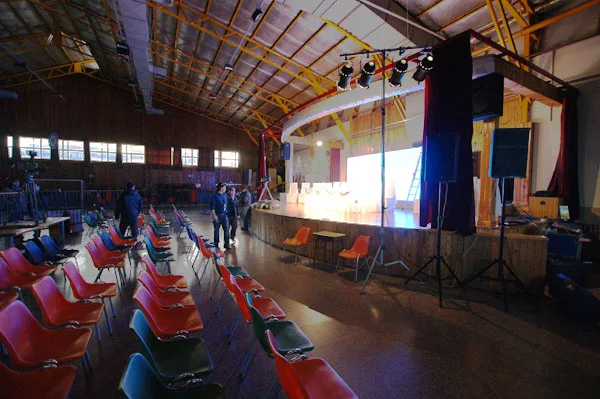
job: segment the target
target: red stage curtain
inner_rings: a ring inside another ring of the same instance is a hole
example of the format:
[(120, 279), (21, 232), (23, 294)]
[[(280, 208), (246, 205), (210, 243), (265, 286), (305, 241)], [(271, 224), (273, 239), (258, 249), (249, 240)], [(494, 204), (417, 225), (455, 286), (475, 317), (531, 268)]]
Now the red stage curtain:
[(340, 148), (332, 148), (328, 151), (330, 151), (330, 182), (336, 182), (340, 181)]
[(265, 145), (264, 134), (260, 134), (259, 138), (258, 153), (259, 164), (258, 166), (257, 195), (257, 199), (259, 198), (262, 191), (261, 179), (267, 176), (267, 167), (265, 149)]
[[(475, 231), (472, 153), (471, 141), (473, 132), (472, 111), (472, 59), (470, 47), (470, 37), (466, 32), (444, 42), (434, 49), (434, 68), (426, 79), (425, 98), (425, 125), (423, 135), (424, 151), (426, 155), (426, 137), (443, 134), (455, 134), (459, 135), (458, 154), (458, 171), (457, 182), (449, 185), (443, 230), (458, 231), (462, 235), (472, 235)], [(435, 229), (437, 226), (438, 183), (424, 181), (424, 173), (428, 163), (436, 160), (423, 158), (420, 206), (420, 226), (426, 226), (429, 222)], [(442, 201), (444, 201), (444, 191), (442, 191)]]
[(147, 164), (153, 167), (160, 167), (162, 168), (171, 166), (171, 148), (169, 147), (154, 145), (147, 145), (146, 148), (146, 158)]
[(557, 195), (565, 198), (566, 203), (569, 207), (570, 217), (577, 220), (580, 211), (578, 177), (578, 108), (577, 104), (578, 92), (576, 89), (566, 91), (563, 100), (563, 106), (561, 120), (561, 144), (557, 161), (553, 175), (549, 184), (548, 190), (557, 193)]

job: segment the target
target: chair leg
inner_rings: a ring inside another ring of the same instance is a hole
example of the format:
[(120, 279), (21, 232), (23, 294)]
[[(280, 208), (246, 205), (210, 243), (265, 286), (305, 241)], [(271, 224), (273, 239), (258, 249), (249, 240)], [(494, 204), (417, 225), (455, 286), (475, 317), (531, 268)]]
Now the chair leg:
[(299, 246), (296, 246), (295, 255), (295, 264), (297, 264), (298, 260), (298, 254)]
[(109, 297), (109, 302), (110, 304), (113, 317), (114, 318), (116, 318), (116, 316), (113, 305), (112, 300), (113, 299)]
[(227, 341), (227, 345), (231, 344), (232, 341), (235, 335), (235, 333), (239, 324), (241, 316), (238, 315), (232, 324), (232, 325), (228, 334), (229, 337)]
[(97, 323), (93, 326), (95, 327), (95, 331), (97, 336), (98, 342), (101, 342), (101, 336), (99, 330), (98, 323)]
[(283, 244), (283, 249), (281, 259), (282, 263), (284, 261), (286, 246), (286, 244)]
[(224, 304), (224, 300), (227, 289), (225, 288), (222, 294), (217, 310), (215, 313), (219, 318)]
[(102, 272), (103, 274), (104, 269), (102, 268), (100, 269), (99, 270), (99, 271), (94, 281), (94, 283), (98, 281), (100, 279)]
[(203, 277), (205, 273), (208, 268), (208, 265), (209, 261), (207, 258), (204, 262), (204, 267), (201, 275), (199, 279), (199, 283), (201, 282)]
[(256, 340), (258, 339), (254, 338), (250, 347), (244, 359), (242, 369), (239, 376), (241, 380), (242, 379), (243, 379), (250, 364), (255, 350)]
[(107, 324), (107, 326), (109, 330), (109, 333), (112, 337), (112, 327), (108, 315), (104, 298), (102, 298), (103, 310)]
[(273, 392), (278, 393), (279, 393), (279, 389), (276, 389), (277, 386), (278, 388), (277, 379), (277, 374), (275, 374), (270, 385), (270, 387), (267, 395), (267, 399), (270, 399), (273, 393)]
[(218, 276), (215, 282), (215, 283), (212, 293), (210, 297), (210, 300), (212, 300), (218, 286), (218, 282), (219, 282), (221, 278), (222, 277)]

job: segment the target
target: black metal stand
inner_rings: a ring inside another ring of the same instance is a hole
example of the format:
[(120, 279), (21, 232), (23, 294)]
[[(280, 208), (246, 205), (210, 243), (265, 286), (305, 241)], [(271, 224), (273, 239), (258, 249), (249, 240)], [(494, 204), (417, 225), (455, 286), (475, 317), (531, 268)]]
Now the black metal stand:
[[(438, 284), (439, 307), (443, 308), (443, 300), (442, 281), (454, 278), (460, 285), (461, 282), (441, 254), (441, 235), (444, 217), (443, 210), (441, 203), (442, 196), (441, 195), (442, 183), (441, 180), (438, 184), (438, 207), (437, 234), (436, 255), (431, 256), (429, 260), (410, 277), (405, 282), (406, 285), (417, 277), (417, 275), (422, 274), (430, 278), (435, 278)], [(423, 271), (435, 260), (435, 276), (431, 276)], [(442, 262), (451, 275), (442, 279), (441, 272), (441, 266)], [(445, 183), (446, 193), (448, 189), (448, 183)]]
[[(500, 178), (501, 190), (501, 205), (502, 203), (500, 230), (500, 241), (498, 258), (496, 259), (475, 275), (464, 281), (463, 285), (466, 285), (476, 278), (481, 278), (499, 282), (502, 288), (505, 312), (508, 313), (507, 282), (512, 281), (505, 279), (504, 269), (506, 269), (522, 291), (526, 292), (522, 282), (508, 264), (503, 256), (505, 233), (505, 219), (506, 215), (505, 210), (505, 178)], [(497, 277), (489, 277), (482, 275), (496, 265), (498, 265), (498, 273)]]

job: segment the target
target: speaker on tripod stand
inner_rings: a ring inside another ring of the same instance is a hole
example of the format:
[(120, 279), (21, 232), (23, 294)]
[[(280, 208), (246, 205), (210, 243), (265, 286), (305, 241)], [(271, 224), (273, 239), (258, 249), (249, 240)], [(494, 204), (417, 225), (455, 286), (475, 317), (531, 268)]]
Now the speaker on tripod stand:
[[(464, 286), (476, 278), (482, 278), (497, 282), (501, 285), (504, 303), (505, 312), (508, 312), (507, 285), (508, 281), (505, 276), (506, 271), (521, 290), (525, 292), (525, 286), (504, 258), (505, 224), (506, 213), (505, 209), (507, 192), (504, 180), (511, 178), (527, 178), (527, 166), (529, 149), (530, 133), (530, 128), (505, 128), (503, 129), (495, 129), (492, 134), (489, 174), (490, 178), (500, 178), (501, 198), (500, 243), (498, 258), (489, 264), (476, 274), (465, 281)], [(496, 277), (489, 277), (484, 275), (487, 271), (497, 265), (498, 272)]]
[[(437, 229), (436, 253), (420, 268), (409, 278), (404, 282), (407, 284), (421, 274), (436, 280), (438, 284), (439, 307), (443, 307), (443, 302), (442, 281), (453, 278), (460, 283), (459, 279), (441, 254), (441, 233), (443, 225), (445, 208), (448, 190), (448, 183), (454, 183), (457, 179), (458, 149), (458, 134), (441, 134), (427, 137), (425, 144), (425, 155), (424, 159), (425, 163), (424, 172), (426, 182), (438, 183)], [(435, 260), (435, 275), (430, 275), (425, 273), (425, 269)], [(442, 278), (441, 269), (442, 263), (448, 271), (450, 275)], [(442, 206), (442, 187), (445, 187), (444, 203)]]

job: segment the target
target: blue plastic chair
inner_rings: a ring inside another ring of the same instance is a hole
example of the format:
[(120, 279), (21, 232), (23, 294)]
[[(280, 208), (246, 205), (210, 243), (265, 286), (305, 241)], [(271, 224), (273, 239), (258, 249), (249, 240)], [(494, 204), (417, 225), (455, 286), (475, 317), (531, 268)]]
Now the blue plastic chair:
[(104, 244), (109, 251), (122, 251), (130, 249), (130, 247), (122, 245), (118, 245), (113, 242), (111, 237), (109, 233), (106, 231), (100, 231), (99, 234)]
[(32, 263), (36, 265), (49, 264), (54, 263), (47, 259), (41, 249), (32, 241), (26, 241), (22, 243), (25, 250), (25, 255), (28, 260)]
[(125, 369), (118, 388), (121, 397), (129, 399), (139, 399), (170, 398), (174, 399), (185, 398), (224, 399), (226, 396), (225, 389), (219, 384), (194, 385), (202, 382), (197, 379), (192, 379), (185, 381), (188, 384), (179, 389), (173, 389), (162, 384), (158, 377), (144, 356), (138, 353), (134, 353), (129, 359), (128, 363)]
[(67, 260), (72, 257), (77, 265), (77, 260), (76, 256), (79, 252), (79, 250), (71, 249), (60, 248), (52, 238), (48, 235), (44, 235), (39, 238), (39, 243), (42, 248), (45, 252), (47, 257), (52, 261), (54, 259), (60, 260), (62, 259)]

